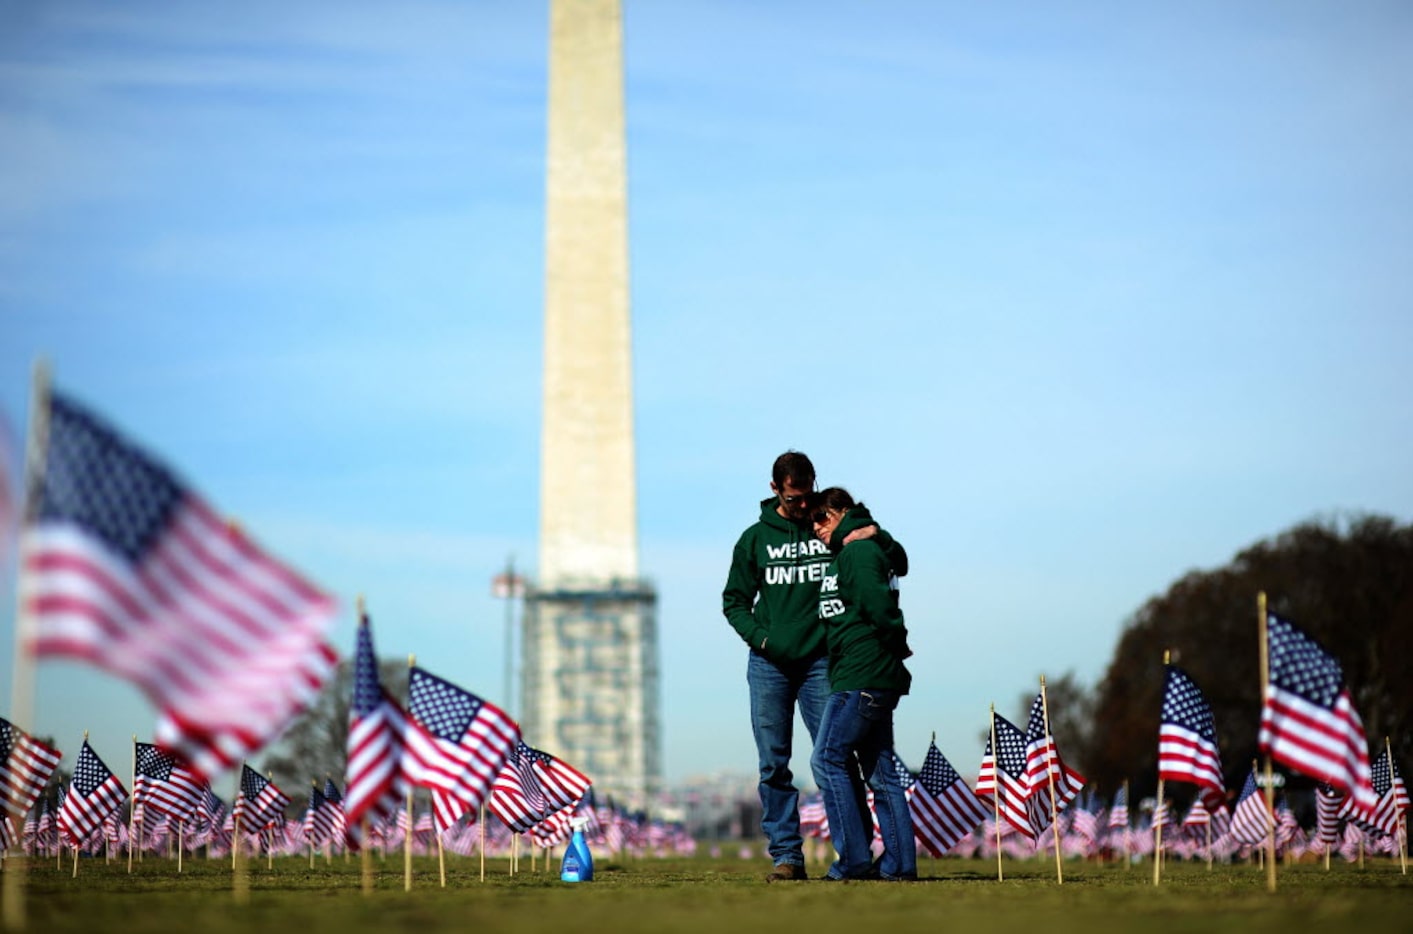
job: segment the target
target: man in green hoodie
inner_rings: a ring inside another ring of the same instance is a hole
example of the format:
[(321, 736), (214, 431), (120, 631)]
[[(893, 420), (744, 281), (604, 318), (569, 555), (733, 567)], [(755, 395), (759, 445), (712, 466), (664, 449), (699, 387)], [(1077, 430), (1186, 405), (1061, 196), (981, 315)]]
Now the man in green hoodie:
[[(773, 495), (761, 502), (760, 518), (737, 540), (723, 596), (723, 614), (749, 647), (747, 678), (750, 693), (752, 726), (759, 757), (762, 824), (774, 866), (767, 882), (806, 879), (796, 790), (790, 766), (795, 708), (799, 710), (813, 742), (830, 692), (825, 637), (818, 616), (820, 585), (831, 557), (828, 547), (814, 536), (807, 507), (817, 477), (811, 460), (801, 452), (787, 451), (774, 461), (770, 486)], [(898, 575), (907, 573), (906, 552), (885, 532), (872, 525), (855, 532), (852, 540), (874, 536)]]

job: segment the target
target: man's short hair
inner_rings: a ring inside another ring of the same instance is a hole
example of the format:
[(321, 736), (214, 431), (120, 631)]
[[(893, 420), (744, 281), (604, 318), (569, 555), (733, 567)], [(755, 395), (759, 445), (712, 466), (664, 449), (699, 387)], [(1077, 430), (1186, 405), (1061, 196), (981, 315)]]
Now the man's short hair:
[(790, 450), (780, 455), (775, 461), (772, 470), (772, 480), (777, 489), (782, 488), (788, 479), (796, 489), (808, 491), (814, 488), (816, 477), (815, 468), (806, 454), (796, 451)]

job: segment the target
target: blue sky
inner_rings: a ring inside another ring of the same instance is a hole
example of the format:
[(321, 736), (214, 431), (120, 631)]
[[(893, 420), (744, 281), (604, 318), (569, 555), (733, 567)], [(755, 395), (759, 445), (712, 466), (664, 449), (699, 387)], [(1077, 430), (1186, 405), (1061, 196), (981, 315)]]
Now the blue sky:
[[(1413, 521), (1413, 291), (1406, 272), (1413, 247), (1412, 10), (1405, 3), (1071, 4), (628, 2), (624, 12), (641, 568), (659, 587), (667, 778), (754, 767), (744, 684), (745, 649), (720, 615), (719, 595), (735, 538), (755, 516), (774, 456), (790, 447), (810, 453), (824, 483), (848, 486), (909, 549), (902, 603), (913, 635), (915, 690), (898, 711), (899, 752), (916, 767), (931, 735), (964, 774), (978, 765), (988, 703), (1013, 714), (1039, 674), (1100, 676), (1125, 618), (1189, 569), (1221, 566), (1243, 547), (1311, 517), (1370, 510)], [(366, 594), (382, 654), (405, 656), (496, 700), (503, 694), (503, 610), (488, 583), (509, 557), (533, 571), (537, 520), (548, 4), (501, 2), (179, 4), (55, 2), (9, 5), (0, 48), (0, 408), (22, 432), (34, 359), (48, 358), (57, 384), (105, 411), (265, 544), (342, 600), (336, 645), (352, 650), (354, 595)], [(109, 763), (126, 761), (129, 736), (149, 737), (153, 712), (129, 687), (87, 667), (41, 664), (36, 725), (72, 755), (85, 728)], [(9, 673), (14, 597), (6, 596), (0, 664)]]

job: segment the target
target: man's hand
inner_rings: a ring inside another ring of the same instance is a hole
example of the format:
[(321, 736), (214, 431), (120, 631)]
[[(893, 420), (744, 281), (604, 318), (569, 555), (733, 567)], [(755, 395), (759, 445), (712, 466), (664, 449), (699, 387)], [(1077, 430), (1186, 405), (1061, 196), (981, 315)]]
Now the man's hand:
[(844, 545), (857, 541), (874, 537), (878, 531), (878, 527), (875, 523), (855, 530), (847, 535), (844, 541)]

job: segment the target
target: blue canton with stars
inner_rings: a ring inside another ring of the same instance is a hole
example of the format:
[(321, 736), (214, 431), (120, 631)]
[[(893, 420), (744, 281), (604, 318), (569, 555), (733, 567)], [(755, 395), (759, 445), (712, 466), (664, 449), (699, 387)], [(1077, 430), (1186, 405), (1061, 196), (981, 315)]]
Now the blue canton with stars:
[(1030, 709), (1025, 737), (1027, 746), (1031, 744), (1045, 739), (1045, 718), (1044, 701), (1041, 694), (1037, 693)]
[[(1026, 774), (1025, 761), (1026, 738), (1019, 728), (999, 714), (994, 714), (996, 743), (999, 748), (994, 760), (998, 769), (1018, 780)], [(989, 737), (985, 755), (989, 755), (993, 752)]]
[(934, 797), (941, 795), (945, 790), (959, 780), (960, 776), (941, 753), (934, 743), (930, 747), (926, 755), (918, 780), (927, 791)]
[(143, 743), (137, 743), (136, 770), (137, 774), (163, 781), (169, 781), (172, 770), (176, 764), (175, 758), (168, 754), (164, 753), (155, 745)]
[(1213, 713), (1197, 686), (1187, 674), (1176, 666), (1168, 665), (1161, 712), (1162, 723), (1170, 723), (1197, 734), (1204, 740), (1213, 744), (1217, 744)]
[(1342, 670), (1338, 662), (1310, 637), (1290, 623), (1272, 614), (1268, 614), (1268, 635), (1270, 658), (1270, 681), (1277, 687), (1293, 693), (1310, 702), (1327, 709), (1332, 709), (1343, 685)]
[(1376, 795), (1383, 796), (1391, 790), (1394, 776), (1398, 776), (1397, 764), (1392, 764), (1387, 748), (1384, 753), (1375, 760), (1371, 766), (1371, 784)]
[(326, 778), (326, 782), (322, 792), (325, 799), (331, 803), (338, 804), (342, 802), (342, 796), (338, 788), (331, 778)]
[(1239, 804), (1252, 795), (1257, 793), (1258, 789), (1254, 770), (1248, 773), (1245, 783), (1236, 803)]
[(384, 694), (379, 680), (378, 669), (368, 618), (365, 614), (361, 619), (356, 638), (353, 694), (352, 698), (351, 713), (358, 717), (365, 717), (374, 712), (383, 701)]
[(123, 438), (100, 418), (55, 392), (51, 400), (49, 439), (43, 483), (38, 502), (39, 521), (74, 522), (133, 563), (137, 563), (167, 527), (175, 510), (185, 498), (185, 491), (169, 471)]
[(85, 741), (78, 757), (73, 774), (73, 787), (85, 798), (91, 797), (101, 785), (112, 777), (112, 773), (104, 764)]
[(509, 761), (518, 779), (520, 789), (525, 799), (528, 809), (539, 815), (547, 816), (550, 809), (549, 803), (538, 777), (531, 766), (544, 755), (521, 741)]
[(891, 758), (895, 773), (898, 779), (900, 785), (905, 791), (911, 788), (914, 784), (916, 780), (914, 776), (899, 756), (894, 752), (890, 750), (886, 754)]
[(10, 759), (11, 749), (17, 738), (21, 733), (11, 725), (9, 721), (0, 717), (0, 763), (8, 763)]
[(252, 769), (247, 765), (243, 765), (241, 784), (241, 789), (249, 807), (252, 806), (261, 793), (269, 783), (267, 779)]
[(411, 671), (409, 687), (409, 712), (437, 738), (459, 742), (466, 733), (484, 703), (480, 698), (415, 666)]

